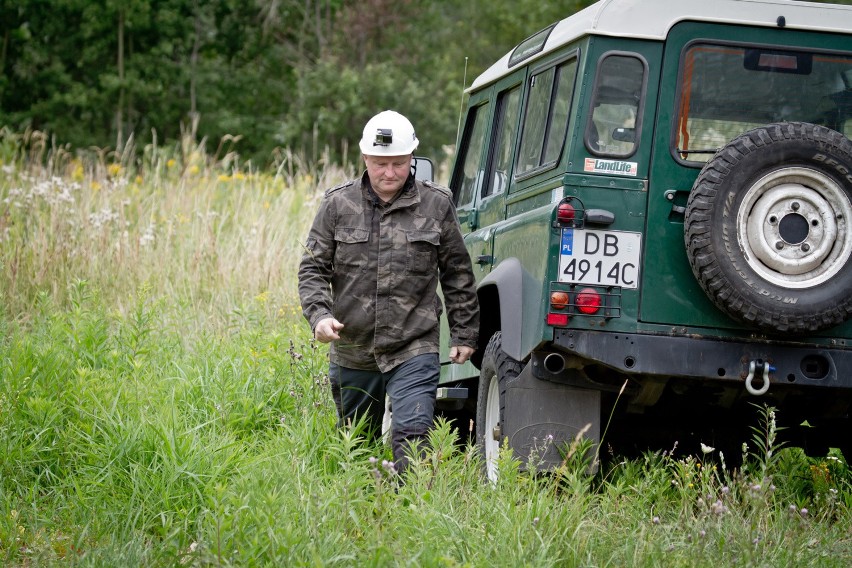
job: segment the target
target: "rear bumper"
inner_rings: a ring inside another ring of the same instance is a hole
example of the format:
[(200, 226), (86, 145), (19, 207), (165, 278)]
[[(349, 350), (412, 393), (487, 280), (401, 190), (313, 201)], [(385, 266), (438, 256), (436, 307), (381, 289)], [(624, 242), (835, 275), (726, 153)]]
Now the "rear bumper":
[[(699, 379), (724, 382), (745, 384), (752, 362), (766, 362), (770, 367), (769, 374), (770, 386), (782, 385), (811, 388), (852, 389), (852, 350), (776, 342), (764, 343), (720, 340), (693, 336), (685, 337), (560, 329), (555, 332), (554, 343), (559, 349), (582, 360), (596, 362), (626, 375), (650, 377)], [(542, 362), (539, 373), (541, 378), (555, 380), (565, 373), (551, 373)]]

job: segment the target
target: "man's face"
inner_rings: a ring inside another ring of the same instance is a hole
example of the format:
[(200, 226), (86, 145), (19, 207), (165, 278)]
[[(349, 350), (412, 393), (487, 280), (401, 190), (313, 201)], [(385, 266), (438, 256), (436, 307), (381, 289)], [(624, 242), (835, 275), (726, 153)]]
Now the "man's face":
[(381, 197), (389, 198), (396, 194), (403, 186), (410, 172), (412, 155), (400, 156), (364, 156), (368, 176), (374, 191)]

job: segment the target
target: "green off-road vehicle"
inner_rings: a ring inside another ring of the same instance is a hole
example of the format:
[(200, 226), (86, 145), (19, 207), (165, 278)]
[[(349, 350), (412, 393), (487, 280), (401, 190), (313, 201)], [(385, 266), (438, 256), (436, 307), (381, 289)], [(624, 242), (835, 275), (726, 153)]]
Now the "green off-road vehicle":
[(444, 366), (438, 397), (443, 407), (470, 413), (492, 477), (495, 457), (505, 440), (522, 461), (534, 455), (548, 466), (560, 463), (560, 449), (578, 434), (625, 454), (650, 448), (698, 450), (701, 442), (735, 458), (755, 422), (756, 404), (775, 407), (787, 441), (815, 454), (837, 446), (852, 457), (852, 253), (852, 7), (781, 0), (604, 0), (530, 36), (476, 79), (471, 87), (450, 184), (476, 276), (482, 317), (480, 350), (471, 364)]

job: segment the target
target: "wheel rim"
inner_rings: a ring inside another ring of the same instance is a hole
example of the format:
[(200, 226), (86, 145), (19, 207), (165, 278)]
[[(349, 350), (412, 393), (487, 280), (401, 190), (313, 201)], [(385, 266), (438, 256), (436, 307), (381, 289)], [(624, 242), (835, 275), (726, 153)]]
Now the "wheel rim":
[(382, 426), (381, 437), (384, 443), (389, 445), (391, 443), (392, 413), (389, 396), (386, 396), (385, 403), (385, 410), (382, 421)]
[(494, 434), (496, 428), (500, 427), (500, 416), (499, 383), (495, 374), (489, 381), (487, 397), (486, 401), (485, 424), (483, 439), (487, 478), (493, 482), (497, 480), (497, 458), (499, 453), (500, 441)]
[(833, 277), (848, 261), (852, 252), (852, 234), (849, 228), (849, 220), (852, 216), (852, 205), (843, 188), (826, 175), (808, 168), (794, 167), (779, 169), (763, 177), (749, 188), (737, 213), (737, 236), (748, 266), (766, 281), (785, 288), (798, 289), (816, 286)]

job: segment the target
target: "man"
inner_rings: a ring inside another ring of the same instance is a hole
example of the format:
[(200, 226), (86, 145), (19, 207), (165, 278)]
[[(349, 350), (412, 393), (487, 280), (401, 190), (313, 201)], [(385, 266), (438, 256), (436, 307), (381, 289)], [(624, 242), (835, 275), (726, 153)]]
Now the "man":
[(365, 416), (373, 434), (380, 431), (387, 393), (392, 407), (391, 444), (398, 470), (406, 468), (406, 445), (423, 440), (432, 424), (439, 376), (439, 318), (443, 308), (436, 290), (440, 280), (450, 328), (450, 360), (460, 365), (469, 359), (477, 346), (479, 314), (473, 275), (449, 189), (415, 179), (411, 171), (412, 155), (419, 142), (410, 121), (396, 111), (383, 111), (368, 121), (359, 144), (367, 170), (362, 176), (327, 191), (309, 233), (299, 271), (299, 291), (303, 312), (318, 342), (331, 343), (329, 372), (341, 426)]

